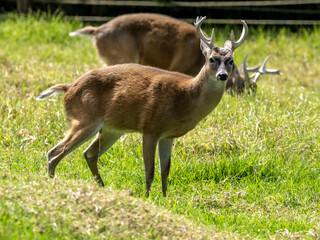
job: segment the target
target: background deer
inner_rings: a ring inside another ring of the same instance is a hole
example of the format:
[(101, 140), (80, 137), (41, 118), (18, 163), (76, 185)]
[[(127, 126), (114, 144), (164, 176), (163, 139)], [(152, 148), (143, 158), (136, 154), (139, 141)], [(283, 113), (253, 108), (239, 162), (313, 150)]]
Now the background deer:
[[(257, 86), (257, 82), (261, 74), (274, 74), (281, 75), (283, 74), (279, 71), (281, 70), (267, 69), (266, 66), (268, 59), (269, 61), (270, 55), (265, 59), (261, 66), (259, 65), (255, 67), (249, 67), (247, 66), (247, 62), (248, 52), (245, 56), (240, 68), (238, 68), (235, 63), (233, 71), (229, 78), (227, 83), (226, 90), (230, 89), (231, 92), (243, 93), (246, 88), (250, 90), (248, 91), (256, 92)], [(251, 72), (253, 73), (250, 77), (249, 74)]]
[(130, 14), (122, 15), (98, 27), (89, 26), (70, 33), (69, 36), (81, 35), (93, 37), (97, 52), (101, 59), (108, 65), (112, 65), (126, 63), (137, 63), (183, 73), (194, 76), (199, 72), (206, 60), (199, 49), (200, 39), (194, 27), (190, 24), (165, 15), (142, 13), (139, 14)]
[(92, 173), (100, 184), (105, 185), (98, 171), (97, 162), (99, 157), (114, 144), (121, 135), (127, 132), (137, 131), (143, 133), (143, 156), (145, 168), (146, 192), (147, 197), (154, 177), (154, 160), (157, 143), (159, 152), (163, 195), (166, 196), (168, 175), (170, 168), (171, 150), (174, 138), (182, 136), (195, 127), (197, 123), (212, 111), (220, 101), (225, 90), (227, 80), (233, 69), (233, 51), (240, 46), (247, 36), (248, 30), (246, 23), (242, 20), (243, 30), (240, 39), (235, 43), (232, 30), (231, 34), (231, 41), (226, 41), (224, 47), (215, 47), (213, 41), (214, 36), (213, 31), (210, 39), (204, 36), (200, 26), (206, 17), (197, 18), (195, 25), (201, 40), (201, 48), (206, 61), (199, 73), (194, 77), (175, 72), (171, 72), (157, 68), (133, 64), (116, 65), (90, 71), (85, 74), (70, 84), (60, 84), (43, 91), (36, 99), (41, 100), (65, 91), (64, 102), (66, 115), (70, 124), (70, 128), (65, 138), (57, 145), (48, 152), (49, 176), (54, 177), (55, 169), (61, 159), (90, 138), (98, 134), (90, 145), (84, 152), (84, 156)]

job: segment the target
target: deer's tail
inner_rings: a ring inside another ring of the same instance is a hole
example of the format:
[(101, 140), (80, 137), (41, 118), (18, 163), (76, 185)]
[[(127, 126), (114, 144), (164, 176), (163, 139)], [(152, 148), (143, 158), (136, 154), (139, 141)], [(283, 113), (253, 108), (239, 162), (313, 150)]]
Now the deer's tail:
[(95, 36), (97, 28), (92, 26), (87, 26), (87, 27), (80, 29), (74, 31), (69, 33), (69, 36), (78, 36), (76, 35), (83, 36), (87, 36), (91, 37)]
[(44, 100), (50, 97), (55, 97), (61, 94), (66, 92), (70, 89), (71, 85), (72, 84), (59, 84), (54, 86), (53, 86), (47, 89), (40, 93), (36, 100)]

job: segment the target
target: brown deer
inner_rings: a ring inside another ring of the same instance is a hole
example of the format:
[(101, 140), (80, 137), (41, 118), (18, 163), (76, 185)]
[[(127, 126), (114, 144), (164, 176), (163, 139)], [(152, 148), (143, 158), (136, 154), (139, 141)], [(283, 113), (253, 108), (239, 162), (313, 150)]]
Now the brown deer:
[[(261, 74), (267, 74), (265, 73), (281, 75), (283, 74), (279, 71), (281, 70), (266, 69), (266, 64), (270, 57), (270, 55), (266, 58), (261, 66), (259, 65), (255, 67), (249, 67), (247, 66), (247, 62), (248, 52), (245, 56), (240, 68), (238, 68), (234, 63), (234, 68), (232, 73), (229, 77), (226, 88), (227, 91), (229, 89), (232, 94), (236, 92), (240, 94), (244, 92), (246, 88), (247, 89), (252, 92), (256, 92), (257, 86), (257, 81)], [(253, 73), (250, 77), (249, 74), (250, 72), (254, 72)]]
[(170, 167), (171, 151), (174, 138), (182, 136), (195, 127), (197, 123), (211, 112), (220, 101), (224, 93), (228, 76), (233, 72), (233, 52), (240, 46), (247, 36), (248, 30), (246, 23), (242, 20), (243, 28), (241, 37), (235, 43), (233, 31), (231, 33), (231, 41), (226, 41), (224, 47), (215, 47), (213, 41), (214, 36), (213, 31), (210, 39), (204, 36), (200, 26), (206, 17), (197, 17), (195, 25), (201, 40), (201, 48), (206, 60), (204, 65), (198, 74), (193, 77), (176, 72), (172, 72), (152, 67), (135, 64), (128, 64), (116, 65), (89, 71), (71, 84), (61, 84), (51, 87), (44, 91), (36, 99), (41, 100), (65, 91), (64, 102), (66, 115), (70, 124), (70, 128), (65, 138), (57, 145), (48, 152), (48, 170), (50, 177), (54, 177), (55, 169), (61, 159), (89, 139), (98, 133), (92, 143), (84, 152), (84, 156), (91, 171), (100, 185), (105, 185), (99, 173), (97, 165), (98, 158), (116, 142), (124, 133), (136, 131), (143, 133), (143, 156), (145, 168), (146, 196), (148, 196), (154, 176), (154, 164), (155, 154), (157, 143), (159, 152), (163, 195), (166, 196), (167, 182)]
[(194, 76), (199, 72), (206, 60), (199, 49), (200, 39), (194, 27), (190, 24), (168, 16), (157, 14), (140, 13), (138, 14), (128, 14), (119, 16), (108, 22), (98, 27), (89, 26), (70, 33), (69, 36), (81, 35), (93, 37), (97, 52), (101, 59), (108, 65), (112, 65), (126, 63), (138, 63), (144, 65), (153, 66), (171, 71), (175, 71)]

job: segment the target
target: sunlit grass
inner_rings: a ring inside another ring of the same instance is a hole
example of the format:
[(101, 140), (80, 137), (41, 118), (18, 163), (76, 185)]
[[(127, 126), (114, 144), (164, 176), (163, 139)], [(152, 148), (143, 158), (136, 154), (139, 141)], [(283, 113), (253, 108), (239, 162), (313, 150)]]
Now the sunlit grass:
[[(283, 76), (262, 76), (258, 86), (257, 96), (246, 95), (237, 98), (226, 94), (216, 109), (191, 132), (175, 141), (172, 156), (172, 166), (169, 178), (168, 198), (162, 198), (158, 162), (156, 166), (156, 174), (149, 201), (174, 213), (178, 213), (198, 224), (204, 224), (216, 229), (259, 238), (276, 237), (297, 237), (306, 238), (319, 237), (320, 201), (320, 107), (320, 66), (320, 29), (316, 28), (292, 33), (285, 29), (274, 32), (250, 28), (250, 34), (247, 40), (235, 53), (236, 62), (239, 66), (245, 53), (249, 52), (248, 62), (251, 67), (262, 62), (267, 55), (272, 54), (268, 67), (281, 69)], [(50, 101), (36, 102), (35, 97), (44, 89), (56, 83), (70, 82), (90, 69), (103, 66), (97, 56), (91, 41), (85, 38), (69, 38), (68, 33), (82, 26), (80, 22), (66, 22), (59, 17), (38, 15), (34, 17), (20, 18), (12, 15), (0, 23), (0, 90), (0, 119), (1, 175), (7, 179), (0, 184), (9, 184), (8, 177), (12, 185), (26, 184), (25, 178), (37, 181), (53, 181), (39, 176), (47, 175), (46, 152), (61, 140), (68, 127), (65, 119), (62, 96)], [(128, 190), (134, 198), (144, 198), (145, 187), (140, 134), (128, 134), (126, 138), (119, 141), (100, 158), (100, 172), (107, 186), (120, 190)], [(82, 154), (88, 142), (65, 158), (56, 169), (57, 178), (64, 180), (60, 184), (64, 187), (77, 188), (71, 181), (78, 180), (86, 181), (90, 186), (95, 184)], [(217, 45), (222, 45), (229, 36), (228, 30), (215, 28)], [(26, 227), (32, 223), (24, 217), (26, 236), (30, 239), (34, 237), (34, 229)], [(2, 219), (3, 224), (15, 223), (11, 216), (6, 220)], [(60, 237), (59, 233), (50, 231), (45, 236)], [(17, 208), (17, 212), (11, 213), (22, 217), (25, 213)], [(66, 227), (62, 233), (72, 234)]]

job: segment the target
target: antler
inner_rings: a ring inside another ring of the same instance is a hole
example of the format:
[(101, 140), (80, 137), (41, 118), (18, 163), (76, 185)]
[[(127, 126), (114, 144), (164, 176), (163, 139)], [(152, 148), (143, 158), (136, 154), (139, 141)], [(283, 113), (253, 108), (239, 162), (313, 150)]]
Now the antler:
[(247, 60), (248, 54), (247, 52), (240, 67), (240, 72), (241, 70), (242, 74), (244, 74), (247, 80), (250, 78), (248, 74), (249, 72), (253, 72), (255, 73), (259, 71), (260, 63), (258, 66), (254, 67), (248, 67), (247, 64)]
[(234, 33), (232, 29), (231, 32), (230, 39), (231, 41), (231, 45), (232, 45), (231, 47), (232, 51), (233, 51), (241, 45), (242, 43), (246, 38), (248, 34), (248, 27), (244, 20), (241, 20), (242, 24), (243, 24), (243, 28), (242, 33), (238, 41), (236, 43), (234, 40)]
[(269, 56), (267, 56), (262, 65), (260, 69), (259, 68), (259, 72), (262, 74), (267, 73), (281, 75), (283, 74), (279, 71), (281, 70), (270, 69), (266, 69), (266, 66), (267, 62), (271, 56), (270, 54)]
[(271, 56), (270, 54), (269, 56), (267, 56), (262, 65), (259, 69), (258, 72), (257, 71), (254, 75), (253, 83), (254, 82), (256, 83), (261, 74), (268, 74), (266, 73), (273, 74), (282, 75), (282, 72), (281, 74), (280, 70), (271, 69), (267, 69), (266, 66), (267, 62)]
[[(275, 74), (282, 75), (282, 73), (278, 70), (272, 69), (268, 69), (267, 70), (266, 65), (271, 55), (267, 56), (264, 61), (262, 65), (259, 65), (255, 67), (250, 67), (252, 68), (247, 67), (247, 61), (248, 53), (246, 53), (246, 54), (240, 68), (240, 72), (245, 76), (247, 84), (248, 87), (255, 91), (257, 84), (258, 79), (261, 75), (262, 74), (267, 74), (267, 73), (271, 74)], [(252, 72), (254, 73), (250, 76), (249, 76), (248, 72)]]
[(249, 72), (257, 72), (259, 71), (259, 67), (262, 65), (260, 63), (258, 66), (254, 67), (248, 67), (247, 65), (247, 61), (248, 53), (246, 53), (246, 54), (242, 63), (242, 64), (244, 67), (244, 71), (248, 73)]
[(279, 71), (281, 70), (269, 69), (267, 69), (266, 66), (267, 62), (269, 59), (271, 55), (267, 56), (262, 65), (252, 76), (249, 77), (254, 79), (249, 81), (249, 87), (254, 91), (256, 91), (258, 78), (262, 75), (260, 74), (267, 74), (265, 73), (281, 75), (283, 74)]
[(249, 77), (251, 78), (255, 76), (256, 78), (260, 76), (262, 74), (267, 74), (265, 73), (281, 75), (283, 74), (279, 71), (281, 70), (269, 69), (267, 69), (266, 66), (267, 62), (271, 56), (272, 55), (267, 56), (262, 65), (261, 67), (260, 63), (258, 66), (254, 67), (247, 67), (247, 62), (248, 52), (245, 56), (241, 66), (241, 68), (244, 74), (246, 74), (249, 72), (254, 72), (254, 74)]
[(196, 32), (197, 31), (200, 38), (210, 49), (214, 48), (214, 42), (213, 44), (214, 36), (214, 28), (212, 29), (212, 33), (211, 38), (207, 38), (201, 29), (201, 25), (206, 18), (206, 16), (202, 17), (200, 17), (198, 16), (194, 24), (196, 28)]

